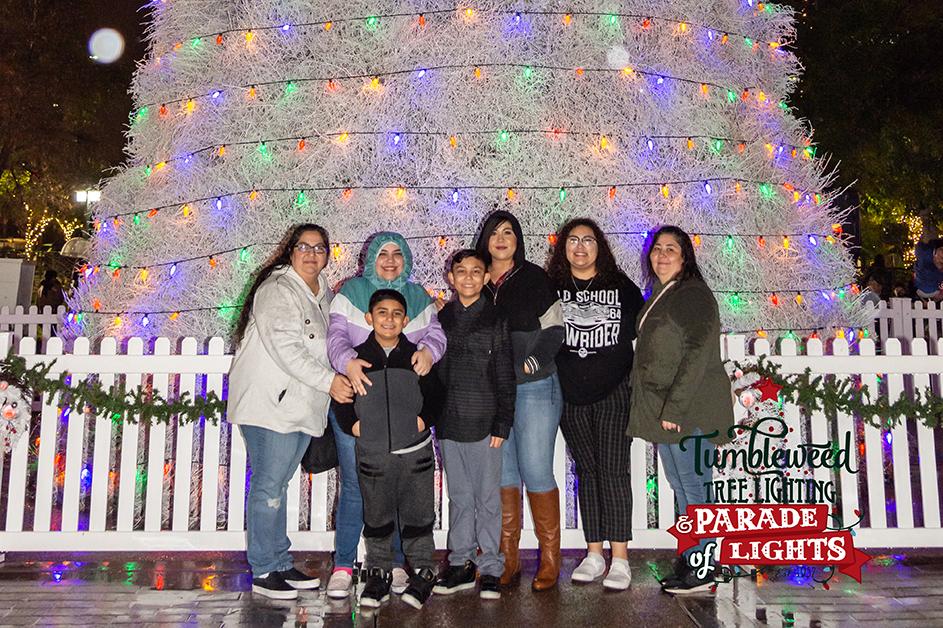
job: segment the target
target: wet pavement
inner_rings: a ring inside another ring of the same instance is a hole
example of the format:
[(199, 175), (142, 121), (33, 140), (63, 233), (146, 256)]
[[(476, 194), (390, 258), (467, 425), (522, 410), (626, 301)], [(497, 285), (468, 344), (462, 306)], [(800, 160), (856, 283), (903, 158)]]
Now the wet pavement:
[[(473, 591), (432, 598), (420, 612), (394, 598), (377, 612), (364, 612), (351, 600), (333, 601), (318, 592), (302, 592), (296, 601), (280, 602), (253, 595), (244, 554), (226, 553), (71, 554), (69, 562), (52, 555), (8, 554), (0, 567), (0, 625), (42, 625), (231, 626), (484, 626), (491, 628), (502, 626), (642, 626), (646, 628), (700, 626), (817, 626), (876, 626), (893, 624), (894, 628), (943, 626), (943, 555), (880, 555), (865, 568), (862, 585), (842, 575), (831, 578), (828, 591), (800, 569), (784, 568), (718, 585), (716, 595), (698, 598), (672, 598), (660, 592), (656, 579), (674, 559), (670, 551), (637, 551), (630, 554), (634, 582), (628, 592), (604, 592), (600, 584), (571, 585), (567, 577), (583, 555), (572, 550), (564, 553), (564, 575), (557, 590), (533, 594), (526, 577), (537, 569), (534, 552), (525, 552), (525, 576), (520, 585), (508, 587), (500, 601), (481, 601)], [(325, 552), (296, 554), (297, 564), (326, 580), (329, 557)]]

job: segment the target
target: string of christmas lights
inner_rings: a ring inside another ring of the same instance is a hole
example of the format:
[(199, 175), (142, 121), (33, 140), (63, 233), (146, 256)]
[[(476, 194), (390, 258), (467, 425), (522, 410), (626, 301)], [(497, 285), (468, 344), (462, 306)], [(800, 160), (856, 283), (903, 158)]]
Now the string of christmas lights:
[(822, 193), (798, 190), (789, 182), (782, 183), (717, 176), (692, 179), (662, 181), (590, 183), (540, 185), (452, 185), (366, 185), (320, 186), (302, 185), (283, 188), (259, 187), (186, 200), (142, 209), (136, 209), (103, 216), (93, 221), (93, 227), (97, 233), (111, 221), (117, 229), (123, 224), (122, 217), (135, 216), (135, 224), (139, 224), (141, 215), (151, 218), (168, 209), (178, 209), (185, 218), (194, 211), (194, 204), (212, 201), (219, 207), (224, 199), (246, 195), (250, 201), (254, 201), (263, 193), (296, 193), (295, 205), (303, 205), (308, 202), (307, 194), (314, 192), (340, 192), (344, 200), (349, 199), (354, 191), (389, 191), (399, 200), (403, 200), (407, 192), (447, 192), (453, 204), (457, 204), (462, 191), (481, 190), (491, 191), (500, 190), (504, 192), (507, 200), (512, 201), (523, 191), (554, 191), (562, 202), (572, 190), (606, 190), (609, 200), (614, 200), (620, 188), (656, 187), (664, 198), (671, 196), (671, 186), (700, 185), (706, 194), (713, 194), (717, 183), (734, 183), (734, 192), (741, 193), (744, 184), (755, 184), (760, 195), (770, 199), (776, 194), (775, 189), (780, 186), (792, 194), (794, 202), (798, 203), (801, 199), (819, 205), (822, 201)]
[[(699, 30), (704, 32), (709, 41), (725, 45), (729, 42), (731, 37), (742, 38), (745, 47), (756, 52), (763, 46), (773, 51), (783, 47), (783, 41), (760, 41), (757, 36), (679, 18), (637, 13), (606, 13), (595, 11), (537, 11), (519, 10), (511, 11), (495, 10), (487, 13), (508, 18), (517, 25), (526, 17), (547, 17), (559, 19), (561, 24), (566, 27), (572, 26), (575, 17), (601, 18), (611, 26), (621, 26), (621, 20), (632, 20), (642, 32), (652, 30), (659, 22), (673, 26), (676, 33), (682, 35)], [(383, 20), (406, 18), (414, 20), (419, 28), (425, 28), (430, 16), (456, 15), (466, 19), (476, 18), (478, 14), (474, 7), (454, 7), (415, 13), (388, 13), (294, 23), (290, 22), (274, 23), (225, 29), (214, 32), (191, 36), (185, 39), (193, 50), (201, 48), (205, 39), (211, 40), (218, 46), (226, 46), (226, 35), (238, 35), (248, 45), (254, 43), (258, 34), (272, 31), (284, 33), (317, 29), (321, 32), (331, 32), (336, 25), (362, 23), (366, 29), (376, 29)], [(185, 45), (184, 40), (178, 40), (161, 54), (153, 57), (159, 63), (164, 54), (180, 51)], [(759, 12), (765, 11), (768, 7), (761, 2)]]
[(388, 137), (393, 146), (399, 146), (404, 139), (412, 136), (419, 137), (448, 138), (450, 148), (456, 148), (459, 137), (495, 137), (501, 140), (504, 134), (517, 135), (542, 135), (551, 141), (557, 141), (569, 136), (595, 138), (597, 146), (605, 137), (608, 143), (612, 138), (644, 140), (648, 151), (656, 150), (658, 140), (684, 140), (686, 148), (691, 152), (698, 147), (697, 140), (706, 141), (709, 149), (717, 154), (729, 144), (735, 145), (738, 152), (743, 153), (748, 145), (762, 143), (771, 159), (778, 155), (787, 154), (792, 158), (813, 159), (817, 148), (810, 145), (798, 146), (787, 142), (697, 134), (647, 134), (573, 130), (559, 128), (539, 129), (502, 129), (451, 131), (430, 131), (396, 130), (385, 131), (351, 130), (328, 132), (314, 132), (296, 136), (225, 142), (193, 149), (180, 156), (160, 159), (154, 163), (142, 166), (145, 175), (149, 177), (176, 162), (189, 162), (193, 157), (207, 153), (215, 153), (223, 157), (227, 150), (234, 147), (260, 147), (288, 143), (294, 144), (299, 151), (303, 151), (310, 146), (311, 140), (318, 138), (346, 139), (359, 136), (378, 137)]
[[(740, 290), (713, 290), (714, 294), (727, 295), (727, 299), (737, 301), (737, 305), (741, 307), (750, 304), (749, 299), (744, 299), (739, 295), (765, 295), (774, 306), (779, 306), (781, 302), (778, 298), (778, 293), (796, 294), (791, 300), (798, 307), (802, 307), (806, 300), (805, 294), (819, 294), (825, 301), (846, 299), (848, 293), (857, 295), (861, 292), (857, 284), (851, 283), (835, 287), (816, 287), (792, 288), (777, 291), (746, 289)], [(144, 328), (150, 324), (150, 317), (156, 315), (167, 315), (170, 320), (177, 320), (182, 314), (212, 311), (230, 311), (242, 308), (242, 304), (223, 304), (215, 306), (162, 310), (136, 311), (110, 311), (95, 309), (89, 311), (79, 310), (71, 310), (66, 317), (67, 322), (81, 324), (86, 315), (102, 315), (115, 317), (114, 326), (121, 326), (122, 317), (140, 317), (139, 321)], [(432, 297), (444, 298), (448, 293), (449, 287), (433, 287), (426, 290)], [(786, 327), (779, 329), (741, 330), (745, 332), (787, 331)], [(826, 329), (826, 327), (811, 327), (809, 328), (790, 328), (788, 331)], [(723, 333), (735, 333), (725, 329)]]
[[(145, 265), (122, 264), (113, 262), (104, 266), (117, 278), (122, 270), (150, 271), (154, 269), (169, 267), (169, 277), (174, 277), (177, 265), (189, 262), (206, 260), (211, 267), (216, 267), (219, 257), (230, 253), (239, 252), (241, 262), (248, 262), (249, 248), (277, 246), (279, 242), (258, 242), (196, 256)], [(782, 248), (787, 249), (791, 246), (789, 238), (796, 237), (806, 237), (811, 246), (818, 246), (819, 238), (830, 244), (836, 244), (842, 231), (841, 225), (835, 224), (832, 233), (827, 234), (809, 234), (805, 233), (783, 234), (737, 233), (732, 234), (696, 232), (691, 235), (695, 248), (702, 246), (702, 237), (724, 238), (726, 246), (731, 246), (734, 238), (756, 238), (758, 247), (767, 246), (766, 238), (782, 238)], [(438, 239), (439, 246), (444, 248), (453, 239), (471, 240), (476, 234), (465, 233), (436, 235), (404, 236), (407, 241)], [(365, 244), (366, 240), (336, 241), (331, 243), (331, 255), (336, 258), (340, 256), (344, 247), (353, 247)], [(80, 277), (87, 280), (101, 271), (101, 265), (85, 264), (79, 268)], [(650, 231), (607, 231), (606, 236), (641, 236), (647, 240)], [(555, 245), (557, 238), (556, 233), (546, 235), (538, 234), (524, 234), (524, 238), (546, 238), (549, 244)], [(733, 290), (730, 292), (745, 292), (748, 290)], [(144, 275), (140, 280), (146, 280), (149, 275)], [(772, 292), (767, 290), (755, 292)]]
[[(197, 101), (209, 100), (218, 102), (225, 94), (233, 89), (242, 90), (247, 98), (253, 99), (258, 97), (258, 88), (268, 86), (284, 86), (284, 95), (296, 94), (299, 84), (323, 83), (328, 92), (338, 91), (340, 81), (369, 79), (362, 86), (365, 90), (377, 92), (386, 85), (382, 79), (405, 76), (426, 77), (430, 72), (446, 70), (469, 70), (475, 79), (482, 79), (484, 68), (520, 69), (524, 79), (532, 80), (535, 70), (571, 73), (578, 78), (590, 74), (620, 74), (629, 79), (641, 76), (653, 79), (657, 86), (667, 81), (674, 81), (682, 84), (697, 86), (703, 96), (710, 97), (711, 88), (725, 93), (725, 102), (732, 104), (750, 99), (756, 86), (751, 85), (733, 88), (709, 81), (678, 76), (663, 72), (626, 65), (619, 68), (567, 66), (530, 63), (484, 62), (469, 64), (450, 64), (376, 72), (314, 77), (302, 77), (246, 83), (234, 88), (214, 90), (199, 94), (168, 99), (143, 105), (131, 114), (134, 122), (142, 122), (148, 118), (151, 107), (157, 107), (161, 118), (169, 113), (168, 105), (183, 103), (182, 113), (189, 115), (196, 111)], [(774, 101), (763, 89), (755, 91), (758, 104), (770, 104)], [(789, 106), (779, 100), (777, 105), (784, 109)]]
[[(256, 42), (258, 33), (272, 32), (287, 33), (318, 28), (320, 32), (331, 32), (336, 25), (362, 23), (369, 31), (378, 28), (383, 20), (406, 18), (414, 20), (417, 27), (424, 29), (430, 16), (452, 15), (468, 20), (477, 18), (479, 13), (473, 6), (462, 7), (454, 6), (450, 8), (418, 12), (400, 12), (292, 23), (284, 22), (234, 28), (190, 36), (173, 44), (161, 54), (154, 56), (156, 63), (166, 54), (180, 51), (187, 41), (192, 49), (202, 48), (203, 40), (212, 40), (216, 46), (226, 46), (226, 35), (237, 35), (248, 45)], [(621, 20), (632, 20), (642, 32), (652, 30), (659, 23), (673, 25), (675, 32), (681, 35), (699, 30), (704, 32), (709, 41), (726, 45), (732, 37), (742, 38), (745, 47), (756, 52), (763, 45), (772, 51), (784, 46), (780, 41), (759, 41), (757, 36), (679, 18), (637, 13), (574, 11), (494, 10), (486, 13), (507, 18), (517, 25), (526, 17), (547, 17), (559, 19), (563, 27), (571, 27), (575, 17), (601, 18), (610, 26), (621, 26)], [(761, 2), (757, 13), (766, 11), (769, 7)]]

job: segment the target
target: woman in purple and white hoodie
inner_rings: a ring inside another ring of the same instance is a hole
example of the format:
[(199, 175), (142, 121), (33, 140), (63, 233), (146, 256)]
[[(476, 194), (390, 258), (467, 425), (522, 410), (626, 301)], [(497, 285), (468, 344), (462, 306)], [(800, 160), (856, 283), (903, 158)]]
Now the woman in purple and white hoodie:
[[(446, 337), (438, 321), (434, 302), (421, 286), (408, 280), (413, 265), (411, 249), (400, 234), (380, 231), (373, 238), (366, 253), (362, 275), (347, 280), (332, 301), (327, 338), (328, 357), (334, 369), (348, 377), (357, 394), (365, 394), (369, 382), (362, 369), (368, 365), (357, 357), (354, 347), (364, 342), (372, 330), (365, 319), (370, 297), (377, 289), (396, 289), (406, 298), (409, 321), (403, 332), (420, 349), (413, 357), (413, 367), (419, 376), (426, 375), (445, 352)], [(355, 438), (341, 431), (332, 413), (329, 419), (336, 438), (341, 478), (340, 497), (336, 516), (335, 535), (335, 566), (327, 588), (328, 597), (347, 598), (351, 584), (352, 569), (363, 527), (363, 505), (356, 471)], [(408, 579), (400, 544), (399, 530), (394, 532), (394, 564), (392, 590), (398, 594), (405, 590)]]

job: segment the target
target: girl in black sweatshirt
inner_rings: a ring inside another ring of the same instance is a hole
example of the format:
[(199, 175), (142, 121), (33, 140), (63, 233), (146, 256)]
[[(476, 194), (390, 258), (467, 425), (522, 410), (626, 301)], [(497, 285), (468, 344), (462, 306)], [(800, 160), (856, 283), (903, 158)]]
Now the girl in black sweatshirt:
[(486, 218), (475, 247), (486, 261), (491, 279), (483, 294), (492, 299), (500, 315), (507, 319), (511, 336), (517, 385), (514, 424), (503, 450), (501, 491), (502, 507), (501, 551), (506, 561), (501, 583), (508, 584), (520, 573), (518, 549), (521, 527), (521, 482), (526, 486), (540, 549), (540, 565), (532, 585), (535, 590), (547, 590), (556, 584), (560, 566), (560, 526), (559, 493), (553, 474), (553, 452), (563, 404), (555, 360), (564, 336), (560, 303), (550, 279), (543, 270), (525, 259), (523, 234), (518, 220), (507, 211), (495, 211)]
[(564, 345), (556, 359), (565, 402), (561, 428), (576, 465), (580, 512), (588, 549), (587, 556), (571, 575), (574, 582), (593, 582), (607, 573), (602, 544), (608, 540), (612, 551), (612, 564), (603, 584), (608, 589), (625, 590), (632, 580), (627, 557), (627, 543), (632, 537), (632, 502), (630, 480), (630, 460), (631, 438), (625, 437), (629, 408), (629, 373), (632, 367), (635, 320), (644, 303), (639, 288), (618, 268), (606, 237), (597, 224), (590, 219), (576, 218), (561, 227), (548, 268), (562, 303), (565, 332)]

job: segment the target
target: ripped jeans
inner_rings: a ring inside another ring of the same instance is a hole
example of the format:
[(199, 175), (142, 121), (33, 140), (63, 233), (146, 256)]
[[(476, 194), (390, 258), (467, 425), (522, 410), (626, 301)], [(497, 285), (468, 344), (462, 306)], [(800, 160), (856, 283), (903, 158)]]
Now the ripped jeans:
[(271, 572), (288, 570), (293, 566), (292, 557), (289, 553), (290, 541), (287, 535), (287, 488), (289, 480), (297, 470), (310, 441), (310, 436), (301, 432), (281, 433), (257, 426), (241, 425), (239, 428), (245, 441), (251, 471), (246, 515), (247, 537), (247, 558), (254, 578)]

